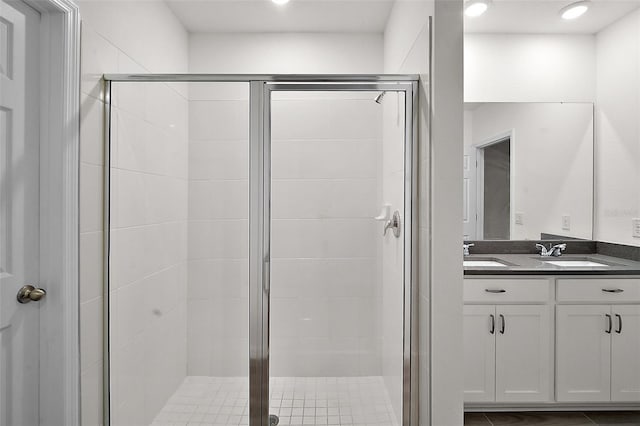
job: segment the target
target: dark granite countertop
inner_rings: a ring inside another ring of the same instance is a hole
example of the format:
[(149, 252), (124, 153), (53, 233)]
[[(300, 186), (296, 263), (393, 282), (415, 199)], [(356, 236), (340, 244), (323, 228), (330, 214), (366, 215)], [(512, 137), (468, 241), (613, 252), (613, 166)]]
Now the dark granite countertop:
[[(535, 254), (474, 254), (464, 257), (464, 261), (477, 260), (494, 260), (505, 264), (508, 266), (489, 266), (485, 267), (473, 266), (464, 266), (464, 276), (481, 275), (547, 275), (551, 276), (560, 275), (640, 275), (640, 262), (626, 259), (596, 254), (568, 254), (557, 257), (545, 257)], [(605, 264), (607, 266), (559, 266), (553, 265), (548, 261), (570, 261), (572, 260), (588, 261)]]

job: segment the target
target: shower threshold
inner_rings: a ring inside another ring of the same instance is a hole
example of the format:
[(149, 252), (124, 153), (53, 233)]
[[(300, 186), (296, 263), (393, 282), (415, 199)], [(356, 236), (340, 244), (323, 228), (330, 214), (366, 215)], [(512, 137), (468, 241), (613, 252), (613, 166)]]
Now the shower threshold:
[[(278, 416), (280, 425), (304, 425), (399, 426), (382, 376), (367, 376), (365, 377), (275, 377), (270, 380), (270, 414)], [(205, 425), (209, 426), (228, 425), (248, 425), (248, 377), (225, 377), (187, 376), (153, 421), (152, 426), (185, 425)]]

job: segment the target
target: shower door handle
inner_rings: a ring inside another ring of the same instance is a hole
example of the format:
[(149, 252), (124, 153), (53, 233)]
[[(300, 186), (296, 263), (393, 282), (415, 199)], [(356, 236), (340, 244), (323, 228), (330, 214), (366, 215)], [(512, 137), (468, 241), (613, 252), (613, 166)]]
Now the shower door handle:
[(389, 229), (391, 229), (395, 237), (398, 238), (400, 237), (401, 219), (400, 212), (396, 210), (393, 214), (391, 219), (386, 222), (383, 233), (383, 236), (386, 236)]
[(270, 258), (269, 256), (265, 256), (263, 263), (263, 271), (262, 275), (263, 289), (264, 292), (269, 293), (270, 291)]

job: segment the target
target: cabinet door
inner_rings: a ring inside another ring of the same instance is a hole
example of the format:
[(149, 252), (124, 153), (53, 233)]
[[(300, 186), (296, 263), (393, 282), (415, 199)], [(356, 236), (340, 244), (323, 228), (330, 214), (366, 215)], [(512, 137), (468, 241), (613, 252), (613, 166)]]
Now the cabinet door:
[(556, 371), (557, 402), (601, 402), (610, 401), (610, 358), (611, 334), (607, 333), (609, 329), (609, 318), (612, 308), (608, 305), (572, 305), (572, 306), (557, 306)]
[(508, 305), (496, 307), (497, 318), (496, 335), (496, 402), (546, 402), (552, 400), (552, 371), (553, 367), (552, 356), (552, 335), (550, 315), (550, 308), (546, 305), (533, 305), (517, 306)]
[(611, 400), (622, 402), (640, 402), (640, 305), (615, 305), (611, 307), (614, 320), (614, 330), (611, 336), (612, 341), (611, 360)]
[(464, 305), (464, 402), (490, 402), (495, 400), (495, 332), (492, 323), (492, 316), (495, 322), (495, 306), (484, 306)]

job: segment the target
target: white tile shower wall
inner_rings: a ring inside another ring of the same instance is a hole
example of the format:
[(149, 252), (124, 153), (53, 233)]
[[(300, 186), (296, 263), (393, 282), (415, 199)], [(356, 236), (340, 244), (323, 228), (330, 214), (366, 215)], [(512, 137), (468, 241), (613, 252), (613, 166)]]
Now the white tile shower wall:
[[(272, 374), (278, 376), (374, 375), (380, 373), (380, 339), (375, 324), (380, 309), (379, 278), (376, 273), (378, 228), (371, 218), (377, 213), (381, 125), (381, 108), (372, 101), (373, 96), (286, 96), (274, 102), (273, 182), (272, 343)], [(189, 227), (189, 375), (247, 376), (248, 314), (247, 239), (248, 87), (207, 84), (193, 87), (190, 98)]]
[[(170, 198), (178, 197), (174, 205), (179, 205), (180, 187), (186, 188), (186, 137), (184, 124), (172, 134), (163, 126), (185, 120), (186, 100), (174, 91), (164, 87), (147, 93), (135, 107), (123, 105), (116, 113), (121, 136), (136, 136), (128, 141), (135, 144), (136, 149), (124, 151), (120, 162), (123, 169), (114, 172), (114, 182), (120, 183), (124, 202), (113, 218), (133, 233), (140, 232), (160, 243), (182, 245), (183, 249), (161, 251), (157, 263), (149, 262), (151, 255), (146, 257), (142, 268), (130, 263), (118, 272), (122, 278), (138, 280), (118, 289), (123, 302), (116, 323), (117, 333), (130, 342), (128, 356), (122, 351), (114, 351), (114, 362), (124, 380), (114, 381), (120, 389), (124, 388), (139, 405), (126, 404), (116, 407), (115, 419), (127, 424), (148, 422), (149, 409), (162, 406), (165, 397), (171, 394), (184, 377), (186, 361), (180, 361), (182, 368), (175, 368), (181, 350), (161, 351), (162, 358), (155, 356), (156, 349), (179, 340), (184, 334), (184, 308), (176, 307), (176, 300), (186, 300), (184, 260), (186, 224), (181, 232), (178, 223), (186, 221), (186, 213), (177, 209), (164, 209), (172, 204)], [(81, 382), (82, 426), (102, 425), (102, 285), (102, 233), (104, 101), (100, 79), (103, 73), (152, 72), (185, 72), (187, 62), (187, 33), (166, 6), (159, 2), (104, 2), (83, 1), (79, 3), (83, 20), (82, 37), (81, 163), (80, 175), (81, 195), (80, 277), (81, 308)], [(176, 159), (171, 168), (163, 168), (161, 156), (151, 154), (168, 155), (172, 148), (171, 157)], [(115, 242), (138, 241), (121, 228)], [(143, 249), (156, 248), (150, 239)], [(185, 296), (180, 296), (179, 279), (183, 284)], [(147, 331), (133, 336), (132, 332), (142, 328)], [(143, 189), (145, 195), (136, 197), (133, 193)], [(127, 301), (133, 302), (128, 312), (124, 311)], [(165, 376), (156, 375), (156, 371), (169, 371)], [(173, 88), (184, 93), (183, 88), (177, 86)], [(145, 112), (142, 108), (157, 105)], [(125, 100), (124, 94), (115, 101)], [(144, 400), (134, 399), (143, 394)], [(127, 191), (127, 182), (133, 186)], [(132, 247), (124, 247), (131, 253)]]
[(189, 186), (188, 209), (189, 214), (188, 251), (188, 366), (189, 375), (248, 377), (248, 371), (248, 122), (249, 116), (248, 83), (198, 83), (190, 86), (189, 115)]
[(275, 376), (365, 376), (381, 374), (381, 337), (378, 325), (381, 314), (380, 277), (378, 273), (381, 225), (373, 220), (380, 207), (380, 164), (382, 129), (382, 107), (373, 101), (375, 94), (275, 93), (272, 105), (272, 185), (271, 374)]
[[(189, 322), (189, 374), (218, 375), (247, 375), (247, 327), (245, 318), (231, 318), (209, 313), (212, 303), (222, 312), (232, 302), (245, 313), (247, 308), (247, 167), (247, 90), (228, 85), (199, 85), (190, 94), (190, 125), (189, 244), (189, 310), (192, 316)], [(281, 178), (272, 193), (282, 202), (273, 205), (274, 215), (291, 223), (286, 233), (311, 231), (318, 238), (331, 231), (339, 255), (350, 255), (360, 251), (358, 245), (340, 245), (352, 232), (362, 235), (369, 247), (378, 250), (368, 237), (374, 225), (366, 226), (361, 219), (377, 213), (377, 184), (369, 178), (377, 173), (377, 162), (370, 163), (345, 161), (362, 151), (367, 159), (371, 156), (374, 142), (352, 140), (344, 144), (337, 142), (341, 137), (379, 139), (379, 132), (372, 135), (368, 119), (351, 128), (343, 124), (354, 104), (347, 100), (333, 104), (332, 114), (340, 129), (351, 134), (333, 134), (333, 140), (307, 141), (304, 146), (286, 141), (280, 143), (292, 152), (274, 157), (274, 170)], [(380, 34), (191, 34), (189, 41), (189, 72), (208, 73), (378, 73), (382, 71), (382, 38)], [(299, 250), (309, 250), (306, 255), (319, 257), (284, 259), (272, 265), (273, 274), (284, 277), (271, 291), (286, 303), (304, 298), (306, 305), (295, 306), (289, 313), (305, 319), (303, 306), (309, 305), (314, 294), (335, 295), (349, 302), (371, 291), (372, 283), (378, 279), (370, 258), (329, 258), (311, 244), (289, 239), (280, 246), (295, 243), (293, 256), (298, 256)], [(354, 337), (360, 332), (352, 330), (337, 330), (351, 337), (336, 337), (332, 345), (353, 359), (358, 350), (372, 345), (370, 338)], [(313, 127), (314, 121), (292, 107), (284, 129), (289, 132), (306, 131), (311, 134), (322, 134), (334, 129)], [(300, 325), (300, 339), (308, 330), (311, 334), (305, 340), (308, 361), (314, 345), (324, 347), (324, 341), (313, 336), (324, 333), (330, 325), (326, 320), (313, 322), (307, 321)], [(296, 354), (302, 342), (298, 341), (288, 357), (274, 356), (274, 363), (303, 365), (303, 361)], [(312, 157), (323, 150), (339, 154), (344, 149), (345, 155), (332, 155), (322, 168)], [(322, 364), (316, 364), (308, 374), (331, 375), (325, 370), (331, 360), (323, 354)], [(355, 310), (342, 304), (339, 308), (343, 316), (358, 314)], [(329, 226), (317, 217), (334, 217), (335, 226)], [(274, 342), (280, 354), (290, 341)], [(211, 330), (218, 330), (215, 338), (210, 336)], [(328, 176), (339, 176), (335, 179), (323, 179)], [(366, 257), (374, 252), (367, 248)]]
[(166, 84), (115, 84), (113, 98), (111, 208), (111, 281), (110, 304), (111, 329), (112, 425), (149, 424), (186, 376), (187, 356), (186, 332), (187, 328), (187, 202), (188, 180), (187, 100), (182, 94)]

